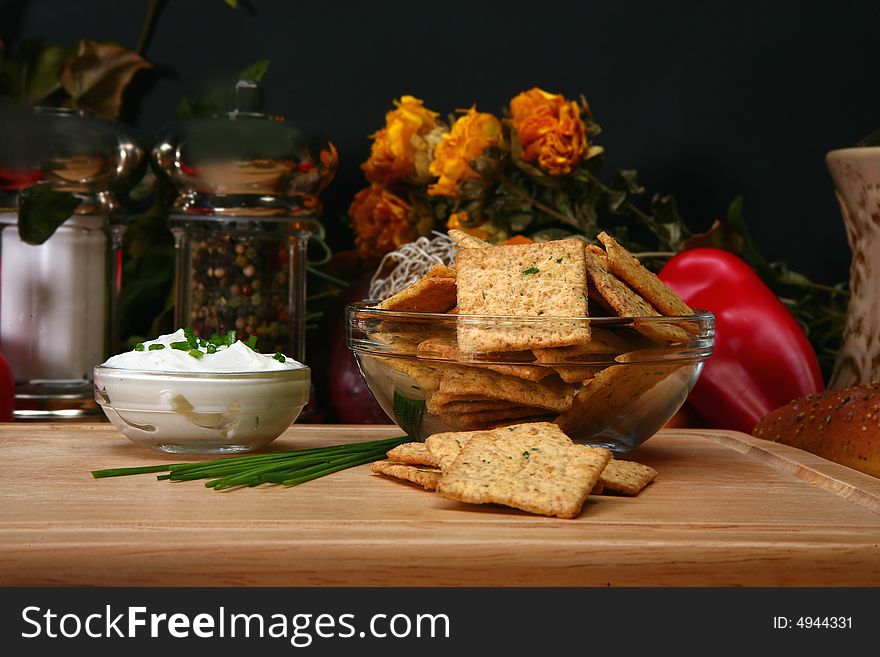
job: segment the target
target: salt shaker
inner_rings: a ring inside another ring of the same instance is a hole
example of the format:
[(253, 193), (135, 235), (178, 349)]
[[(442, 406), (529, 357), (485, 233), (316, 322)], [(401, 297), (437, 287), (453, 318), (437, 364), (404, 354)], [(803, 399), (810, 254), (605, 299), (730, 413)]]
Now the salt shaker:
[[(16, 385), (15, 419), (67, 419), (101, 414), (93, 400), (92, 370), (108, 356), (118, 339), (114, 314), (121, 280), (121, 253), (124, 225), (110, 220), (119, 207), (112, 189), (138, 174), (145, 155), (133, 131), (120, 123), (91, 116), (71, 109), (44, 107), (26, 109), (4, 107), (0, 113), (0, 253), (0, 347), (10, 363)], [(72, 192), (81, 202), (74, 212), (44, 243), (35, 246), (22, 241), (18, 229), (18, 196), (22, 189), (39, 182), (48, 183), (53, 191)]]

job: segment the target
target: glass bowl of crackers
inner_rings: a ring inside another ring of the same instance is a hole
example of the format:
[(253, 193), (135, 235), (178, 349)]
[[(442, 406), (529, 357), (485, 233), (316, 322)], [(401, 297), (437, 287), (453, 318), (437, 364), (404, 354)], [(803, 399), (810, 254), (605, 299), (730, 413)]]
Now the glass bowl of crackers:
[(454, 230), (449, 232), (458, 245), (454, 266), (437, 265), (423, 277), (387, 299), (353, 304), (347, 307), (347, 339), (370, 390), (391, 419), (416, 441), (440, 432), (484, 430), (526, 422), (552, 421), (574, 441), (623, 453), (644, 442), (668, 422), (685, 401), (714, 345), (714, 316), (708, 312), (691, 309), (623, 247), (604, 232), (597, 237), (605, 248), (574, 238), (528, 244), (493, 246)]

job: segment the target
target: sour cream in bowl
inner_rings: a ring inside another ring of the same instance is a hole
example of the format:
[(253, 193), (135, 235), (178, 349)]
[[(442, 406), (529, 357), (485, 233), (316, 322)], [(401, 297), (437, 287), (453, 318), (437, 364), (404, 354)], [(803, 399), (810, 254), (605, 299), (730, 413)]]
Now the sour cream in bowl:
[(95, 398), (113, 425), (134, 443), (159, 451), (177, 453), (240, 453), (261, 448), (279, 436), (293, 423), (309, 399), (310, 371), (308, 367), (282, 354), (261, 354), (251, 345), (235, 340), (233, 333), (204, 340), (182, 330), (137, 345), (135, 350), (113, 356), (94, 370)]

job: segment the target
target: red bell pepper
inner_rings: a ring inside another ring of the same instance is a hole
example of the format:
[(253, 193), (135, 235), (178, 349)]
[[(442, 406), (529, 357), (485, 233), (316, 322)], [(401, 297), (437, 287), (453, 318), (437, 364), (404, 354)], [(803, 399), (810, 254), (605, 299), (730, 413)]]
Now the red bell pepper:
[(681, 252), (672, 258), (660, 272), (659, 277), (691, 307), (712, 311), (716, 318), (716, 334), (714, 352), (707, 362), (687, 402), (713, 427), (737, 430), (750, 433), (764, 415), (798, 397), (823, 390), (824, 386), (816, 355), (803, 330), (788, 310), (745, 261), (730, 252), (713, 248), (700, 248)]

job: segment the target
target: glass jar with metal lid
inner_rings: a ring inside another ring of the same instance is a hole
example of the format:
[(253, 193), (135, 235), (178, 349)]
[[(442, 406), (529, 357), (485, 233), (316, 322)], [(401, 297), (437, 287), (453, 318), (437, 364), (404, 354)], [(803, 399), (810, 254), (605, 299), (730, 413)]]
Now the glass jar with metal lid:
[(323, 229), (317, 218), (321, 212), (319, 195), (334, 176), (338, 162), (335, 147), (321, 133), (288, 123), (262, 111), (262, 90), (256, 82), (244, 80), (235, 84), (230, 110), (207, 118), (172, 124), (161, 133), (152, 151), (153, 163), (179, 190), (169, 219), (176, 246), (175, 317), (177, 326), (188, 326), (203, 338), (234, 329), (241, 341), (256, 336), (260, 352), (283, 352), (303, 362), (305, 353), (306, 249), (311, 238), (323, 239)]
[[(94, 402), (91, 379), (93, 368), (107, 357), (117, 342), (115, 310), (121, 279), (121, 251), (124, 225), (110, 221), (119, 206), (113, 190), (126, 181), (136, 179), (144, 161), (143, 150), (131, 129), (117, 122), (93, 117), (71, 109), (46, 107), (26, 108), (0, 107), (0, 252), (0, 347), (10, 364), (16, 385), (15, 419), (62, 419), (101, 414)], [(27, 243), (20, 233), (18, 211), (20, 191), (36, 183), (45, 183), (52, 191), (72, 193), (80, 202), (73, 213), (42, 244)]]

